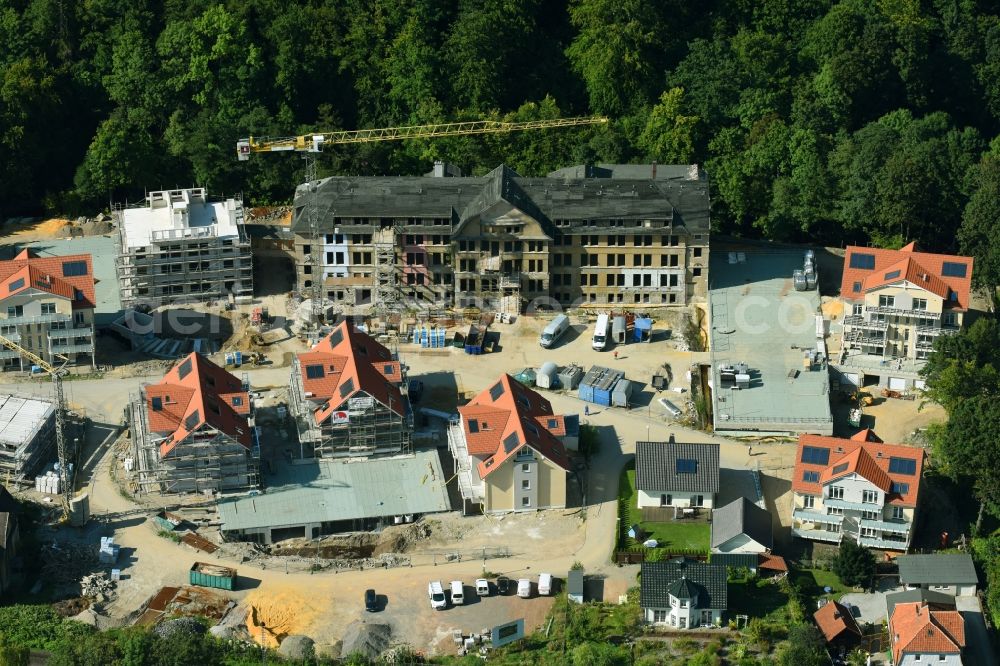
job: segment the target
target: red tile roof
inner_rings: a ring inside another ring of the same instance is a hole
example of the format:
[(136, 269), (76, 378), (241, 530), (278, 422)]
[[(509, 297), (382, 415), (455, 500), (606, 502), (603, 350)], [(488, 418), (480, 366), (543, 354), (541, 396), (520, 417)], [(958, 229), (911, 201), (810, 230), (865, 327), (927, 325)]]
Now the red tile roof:
[[(861, 300), (866, 292), (885, 285), (906, 280), (947, 300), (949, 291), (954, 291), (957, 297), (951, 309), (964, 311), (968, 309), (974, 259), (969, 257), (918, 252), (914, 242), (898, 250), (849, 246), (846, 250), (840, 295), (842, 299), (850, 301)], [(851, 268), (851, 257), (856, 254), (873, 255), (875, 264), (874, 269)], [(967, 266), (965, 277), (947, 276), (942, 274), (944, 262), (963, 264)], [(897, 270), (901, 271), (899, 277), (885, 278)], [(860, 291), (854, 291), (855, 284), (860, 284)]]
[(297, 355), (304, 389), (310, 400), (320, 404), (313, 414), (317, 424), (325, 421), (349, 399), (360, 392), (364, 392), (400, 416), (406, 414), (400, 387), (402, 380), (401, 366), (386, 348), (345, 320), (339, 324), (332, 332), (317, 342), (310, 351)]
[[(459, 407), (468, 448), (470, 455), (489, 455), (478, 467), (480, 478), (485, 478), (499, 467), (525, 444), (566, 471), (570, 470), (569, 460), (564, 446), (547, 427), (547, 419), (554, 418), (549, 401), (504, 373), (495, 384), (479, 393), (469, 404)], [(544, 424), (538, 419), (546, 419)]]
[(160, 382), (146, 386), (144, 390), (148, 427), (151, 432), (169, 436), (160, 444), (160, 456), (165, 456), (191, 433), (207, 424), (249, 448), (251, 444), (251, 431), (246, 417), (250, 411), (250, 398), (241, 381), (200, 354), (191, 353), (175, 365)]
[(856, 621), (847, 608), (835, 601), (830, 601), (814, 613), (814, 620), (827, 642), (831, 642), (838, 638), (846, 631), (860, 638), (862, 633)]
[[(850, 439), (807, 434), (800, 435), (792, 484), (793, 491), (821, 496), (823, 484), (851, 473), (856, 473), (886, 492), (888, 504), (904, 506), (916, 506), (925, 454), (922, 449), (898, 444), (887, 444), (880, 441), (871, 441), (871, 437), (878, 438), (868, 430), (863, 430)], [(829, 459), (826, 465), (802, 462), (803, 447), (826, 448), (829, 452)], [(889, 471), (890, 458), (910, 458), (915, 461), (915, 475), (893, 473)], [(908, 491), (902, 495), (889, 493), (893, 481), (908, 484)], [(821, 479), (817, 482), (804, 481), (803, 474), (808, 471), (816, 472)], [(844, 470), (838, 469), (841, 464), (848, 464)]]
[[(53, 257), (38, 257), (24, 249), (12, 260), (0, 261), (0, 297), (5, 298), (10, 295), (33, 288), (65, 298), (71, 301), (73, 309), (91, 309), (95, 307), (96, 299), (91, 255), (82, 254)], [(63, 276), (63, 265), (68, 262), (84, 262), (86, 267), (86, 275)], [(21, 278), (24, 283), (11, 290), (11, 285)], [(76, 299), (76, 290), (80, 292), (82, 298)]]
[(782, 556), (769, 553), (761, 553), (759, 557), (758, 568), (761, 569), (776, 571), (788, 571), (788, 564)]
[(960, 654), (965, 644), (964, 622), (959, 612), (955, 610), (933, 610), (926, 602), (896, 603), (890, 622), (890, 633), (894, 663), (900, 663), (903, 654)]

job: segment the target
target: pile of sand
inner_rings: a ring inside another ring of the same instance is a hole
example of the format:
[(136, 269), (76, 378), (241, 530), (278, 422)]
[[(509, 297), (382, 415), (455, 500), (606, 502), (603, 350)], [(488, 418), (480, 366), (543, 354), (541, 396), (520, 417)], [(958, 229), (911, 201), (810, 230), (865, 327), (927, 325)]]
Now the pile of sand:
[(292, 589), (283, 589), (270, 586), (266, 593), (258, 591), (252, 592), (244, 601), (248, 610), (246, 627), (251, 639), (258, 643), (262, 641), (269, 648), (277, 648), (286, 636), (297, 634), (308, 634), (310, 628), (319, 615), (319, 611), (308, 599)]

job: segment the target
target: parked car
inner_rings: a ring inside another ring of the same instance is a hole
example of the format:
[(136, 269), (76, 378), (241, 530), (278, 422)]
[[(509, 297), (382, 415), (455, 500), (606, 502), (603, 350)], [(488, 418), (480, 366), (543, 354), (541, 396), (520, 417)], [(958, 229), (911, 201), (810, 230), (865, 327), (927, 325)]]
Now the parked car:
[(453, 605), (464, 605), (464, 586), (462, 581), (455, 580), (450, 582), (451, 592), (451, 601)]
[(499, 595), (508, 595), (513, 593), (515, 588), (512, 580), (504, 576), (500, 576), (497, 580), (497, 590)]
[(377, 597), (376, 593), (374, 589), (368, 589), (365, 593), (365, 607), (366, 611), (371, 612), (375, 612), (378, 610)]
[(476, 591), (478, 596), (483, 597), (490, 596), (490, 589), (488, 580), (481, 578), (480, 579), (476, 579), (475, 584)]
[(433, 581), (428, 584), (428, 594), (430, 599), (431, 605), (433, 609), (442, 610), (447, 607), (447, 599), (440, 581)]
[(410, 402), (417, 402), (420, 400), (424, 386), (422, 380), (413, 379), (408, 382), (408, 393)]
[(517, 585), (517, 595), (522, 598), (531, 598), (531, 583), (530, 579), (525, 578), (523, 579), (519, 579)]
[(552, 592), (552, 586), (553, 578), (551, 574), (547, 573), (540, 573), (538, 581), (538, 592), (540, 595), (549, 596)]

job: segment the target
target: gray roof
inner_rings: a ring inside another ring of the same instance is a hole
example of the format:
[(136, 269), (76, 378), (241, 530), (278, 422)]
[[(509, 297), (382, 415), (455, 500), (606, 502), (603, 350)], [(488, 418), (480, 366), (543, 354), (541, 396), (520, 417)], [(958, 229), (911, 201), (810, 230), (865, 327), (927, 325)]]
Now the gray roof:
[[(538, 220), (544, 228), (552, 230), (555, 219), (580, 220), (620, 218), (645, 218), (671, 220), (674, 225), (684, 225), (689, 231), (707, 233), (709, 229), (709, 185), (706, 179), (630, 177), (626, 178), (603, 178), (557, 177), (525, 178), (502, 164), (484, 177), (331, 177), (320, 181), (315, 195), (320, 229), (327, 231), (334, 226), (333, 218), (365, 218), (392, 218), (423, 217), (450, 218), (458, 227), (477, 216), (494, 217), (514, 208)], [(308, 216), (304, 215), (304, 208), (310, 194), (304, 184), (296, 189), (292, 231), (307, 231)]]
[(421, 451), (412, 455), (350, 462), (323, 460), (307, 465), (295, 465), (295, 471), (311, 480), (298, 487), (294, 486), (252, 497), (220, 502), (218, 508), (222, 531), (246, 530), (358, 519), (448, 511), (450, 507), (444, 478), (436, 451)]
[(568, 572), (567, 581), (567, 593), (573, 595), (583, 595), (584, 589), (584, 571), (577, 569), (573, 569)]
[(711, 548), (716, 548), (738, 535), (743, 534), (768, 549), (773, 546), (772, 531), (772, 519), (770, 513), (751, 502), (744, 496), (723, 507), (713, 510), (712, 514)]
[(641, 564), (640, 606), (644, 608), (660, 608), (669, 606), (670, 588), (681, 579), (685, 579), (685, 585), (695, 588), (698, 592), (698, 607), (705, 609), (727, 609), (727, 568), (721, 565), (703, 563), (684, 558), (679, 558), (674, 560), (655, 562), (645, 562)]
[(710, 555), (710, 562), (730, 568), (737, 568), (744, 567), (752, 571), (756, 570), (759, 566), (760, 558), (757, 553), (714, 553)]
[[(719, 489), (719, 443), (676, 443), (672, 436), (668, 442), (637, 442), (635, 458), (636, 462), (636, 490), (659, 492), (667, 491), (717, 493)], [(696, 471), (692, 473), (677, 473), (677, 460), (696, 460)]]
[(955, 598), (949, 595), (931, 590), (921, 589), (913, 589), (887, 594), (885, 598), (887, 613), (887, 617), (891, 618), (894, 609), (896, 605), (901, 603), (924, 602), (949, 608), (956, 608)]
[(569, 178), (573, 179), (588, 178), (599, 178), (633, 180), (655, 179), (660, 180), (697, 180), (703, 178), (704, 174), (697, 165), (643, 164), (583, 164), (561, 168), (548, 174), (548, 178)]
[(901, 583), (908, 585), (957, 585), (978, 584), (978, 579), (972, 557), (968, 554), (924, 554), (904, 555), (896, 558)]

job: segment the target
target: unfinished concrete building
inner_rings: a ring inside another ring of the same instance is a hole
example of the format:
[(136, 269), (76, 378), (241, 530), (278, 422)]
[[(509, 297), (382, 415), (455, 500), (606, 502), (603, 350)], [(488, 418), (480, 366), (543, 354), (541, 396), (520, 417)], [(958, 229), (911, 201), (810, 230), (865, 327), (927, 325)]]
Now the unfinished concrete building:
[(591, 165), (565, 168), (542, 178), (524, 178), (503, 165), (482, 177), (448, 176), (453, 172), (441, 165), (425, 177), (334, 177), (321, 180), (314, 195), (305, 185), (297, 188), (292, 229), (295, 235), (298, 289), (308, 294), (315, 280), (322, 280), (323, 293), (329, 300), (347, 305), (390, 304), (405, 300), (439, 306), (462, 305), (484, 299), (509, 312), (543, 296), (563, 306), (683, 306), (706, 299), (709, 237), (709, 183), (697, 165)]
[(200, 354), (192, 353), (172, 368), (159, 383), (147, 385), (131, 397), (129, 408), (133, 461), (132, 468), (134, 488), (139, 492), (183, 493), (212, 491), (217, 492), (234, 491), (257, 487), (259, 483), (259, 442), (254, 424), (254, 412), (247, 379), (241, 381)]
[(290, 409), (297, 422), (303, 457), (352, 457), (409, 452), (412, 427), (412, 415), (407, 395), (404, 369), (398, 358), (382, 345), (345, 320), (317, 342), (310, 351), (297, 355), (292, 368), (289, 392)]
[(24, 481), (32, 477), (56, 457), (55, 436), (55, 408), (52, 403), (30, 398), (25, 398), (9, 395), (0, 395), (0, 479), (3, 483)]
[(121, 287), (121, 301), (124, 308), (145, 304), (154, 307), (179, 301), (209, 301), (227, 299), (237, 302), (246, 302), (254, 295), (250, 240), (244, 228), (244, 211), (241, 199), (210, 200), (204, 188), (185, 189), (150, 192), (142, 206), (115, 209), (119, 232), (116, 268)]
[[(50, 362), (58, 365), (68, 358), (70, 363), (95, 365), (94, 329), (95, 285), (91, 256), (86, 254), (52, 257), (39, 257), (24, 249), (12, 260), (0, 262), (0, 334)], [(2, 348), (0, 354), (3, 369), (29, 370), (31, 366), (18, 351)]]

